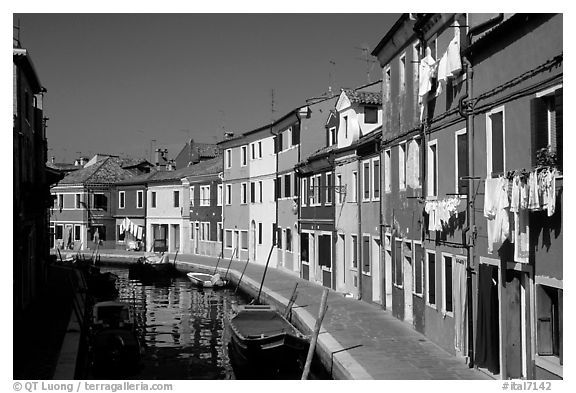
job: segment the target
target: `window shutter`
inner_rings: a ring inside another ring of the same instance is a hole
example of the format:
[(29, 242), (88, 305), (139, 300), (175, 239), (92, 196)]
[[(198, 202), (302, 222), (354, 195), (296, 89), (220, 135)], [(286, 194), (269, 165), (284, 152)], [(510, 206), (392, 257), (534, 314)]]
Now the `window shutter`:
[(563, 88), (555, 90), (556, 120), (556, 132), (553, 138), (555, 137), (555, 145), (557, 155), (558, 163), (558, 167), (562, 170), (563, 152), (563, 92)]
[(458, 134), (457, 137), (458, 161), (457, 166), (458, 164), (458, 193), (463, 194), (467, 194), (468, 188), (468, 181), (459, 179), (462, 177), (468, 176), (468, 159), (467, 138), (467, 134)]
[(547, 147), (547, 138), (548, 140), (547, 131), (548, 126), (547, 123), (547, 110), (545, 101), (541, 98), (533, 98), (530, 103), (531, 127), (532, 151), (532, 165), (537, 166), (537, 152), (539, 149)]
[(540, 285), (537, 294), (537, 350), (539, 355), (553, 355), (553, 347), (552, 306), (550, 297)]
[(278, 136), (276, 136), (273, 138), (274, 142), (274, 152), (277, 153), (278, 151)]
[(364, 237), (363, 240), (362, 250), (363, 258), (363, 271), (367, 273), (371, 272), (370, 271), (370, 238), (368, 237)]
[(415, 244), (415, 255), (414, 266), (416, 279), (415, 286), (415, 292), (420, 295), (423, 291), (422, 284), (422, 269), (424, 262), (424, 250), (421, 244)]
[(300, 123), (295, 123), (292, 127), (292, 144), (293, 146), (299, 144), (300, 140)]

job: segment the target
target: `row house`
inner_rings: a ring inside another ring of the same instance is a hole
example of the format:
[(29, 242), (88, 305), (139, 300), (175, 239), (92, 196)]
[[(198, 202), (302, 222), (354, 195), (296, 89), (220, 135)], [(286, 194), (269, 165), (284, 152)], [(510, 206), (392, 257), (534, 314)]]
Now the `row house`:
[[(562, 183), (561, 173), (562, 127), (562, 15), (403, 14), (373, 51), (382, 66), (383, 123), (381, 152), (383, 191), (381, 203), (384, 238), (384, 306), (445, 349), (501, 379), (562, 377), (562, 244), (560, 207)], [(515, 188), (517, 196), (531, 173), (536, 180), (532, 189), (547, 196), (546, 202), (535, 203), (531, 208), (513, 206)]]
[(329, 142), (331, 146), (336, 147), (334, 161), (334, 179), (329, 179), (329, 186), (335, 187), (334, 201), (335, 209), (334, 245), (336, 260), (335, 288), (340, 291), (352, 294), (355, 298), (373, 302), (380, 302), (380, 228), (379, 215), (380, 179), (379, 146), (382, 118), (380, 83), (376, 82), (354, 89), (343, 89), (336, 103), (334, 115), (337, 119), (338, 126), (334, 137)]
[(185, 242), (182, 252), (200, 255), (219, 256), (222, 252), (223, 227), (222, 214), (222, 208), (224, 200), (224, 194), (222, 181), (223, 163), (220, 156), (212, 159), (200, 162), (189, 167), (191, 171), (187, 176), (182, 179), (183, 191), (188, 190), (189, 200), (189, 242)]
[(148, 174), (144, 174), (125, 181), (118, 182), (112, 195), (113, 216), (115, 219), (115, 232), (116, 248), (121, 249), (146, 250), (146, 227), (147, 203), (146, 180), (152, 175)]
[(236, 258), (264, 265), (270, 257), (270, 265), (276, 267), (276, 255), (272, 253), (272, 247), (274, 243), (273, 234), (276, 227), (276, 206), (274, 197), (276, 166), (276, 156), (274, 152), (274, 137), (270, 124), (245, 133), (239, 136), (230, 138), (218, 143), (223, 152), (223, 184), (224, 202), (222, 214), (223, 218), (224, 239), (223, 254), (225, 258)]
[(103, 248), (115, 248), (116, 240), (116, 221), (115, 216), (116, 208), (113, 203), (114, 195), (114, 187), (116, 183), (130, 179), (136, 176), (133, 171), (122, 168), (123, 161), (119, 157), (96, 155), (81, 169), (71, 172), (66, 176), (51, 189), (54, 202), (50, 217), (50, 227), (53, 238), (52, 242), (56, 248), (69, 250), (94, 249), (97, 244)]
[(48, 210), (51, 204), (50, 186), (60, 180), (62, 176), (59, 172), (46, 166), (47, 158), (47, 150), (46, 127), (43, 109), (45, 88), (41, 84), (40, 80), (27, 50), (21, 47), (19, 42), (15, 39), (13, 50), (13, 180), (13, 280), (13, 309), (15, 320), (18, 321), (20, 315), (30, 304), (46, 281), (49, 255)]

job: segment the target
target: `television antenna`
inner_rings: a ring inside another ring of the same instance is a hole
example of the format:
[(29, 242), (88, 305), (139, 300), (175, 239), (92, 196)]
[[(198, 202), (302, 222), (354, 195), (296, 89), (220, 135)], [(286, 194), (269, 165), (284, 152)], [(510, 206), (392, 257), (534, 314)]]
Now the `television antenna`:
[(366, 63), (366, 72), (367, 82), (371, 84), (371, 79), (370, 74), (376, 62), (376, 60), (372, 58), (371, 54), (370, 56), (370, 51), (368, 46), (364, 46), (362, 47), (354, 47), (354, 48), (362, 51), (362, 57), (355, 57), (355, 59), (363, 61)]

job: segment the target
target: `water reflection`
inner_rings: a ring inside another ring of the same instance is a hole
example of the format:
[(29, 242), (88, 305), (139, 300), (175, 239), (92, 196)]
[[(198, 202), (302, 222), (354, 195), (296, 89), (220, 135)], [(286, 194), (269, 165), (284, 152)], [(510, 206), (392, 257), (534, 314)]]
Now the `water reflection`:
[(143, 359), (143, 367), (139, 373), (130, 377), (136, 379), (234, 379), (234, 374), (228, 357), (226, 345), (228, 341), (224, 318), (231, 312), (232, 303), (245, 304), (248, 300), (240, 294), (235, 295), (233, 289), (205, 290), (195, 288), (186, 277), (177, 278), (167, 283), (146, 285), (136, 280), (128, 279), (128, 269), (108, 267), (102, 271), (111, 271), (118, 275), (119, 300), (133, 304), (138, 324), (141, 329), (139, 333), (145, 348)]

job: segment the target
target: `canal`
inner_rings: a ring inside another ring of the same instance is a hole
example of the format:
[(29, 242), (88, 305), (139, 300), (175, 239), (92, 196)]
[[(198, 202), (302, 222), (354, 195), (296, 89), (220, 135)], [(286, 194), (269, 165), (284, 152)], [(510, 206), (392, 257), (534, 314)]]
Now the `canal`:
[[(119, 291), (119, 300), (132, 305), (137, 319), (139, 335), (144, 347), (142, 366), (135, 374), (122, 377), (132, 379), (152, 379), (174, 380), (197, 379), (236, 379), (229, 359), (227, 346), (229, 335), (225, 320), (230, 313), (234, 304), (248, 304), (251, 299), (239, 291), (235, 294), (234, 287), (216, 290), (199, 288), (193, 285), (185, 275), (160, 283), (145, 283), (129, 278), (128, 267), (101, 267), (101, 272), (112, 272), (118, 276), (117, 286)], [(329, 379), (328, 375), (315, 359), (310, 378), (315, 379)], [(267, 375), (261, 379), (274, 379), (274, 376)], [(104, 379), (115, 377), (103, 375), (98, 377)], [(300, 375), (293, 375), (296, 380)], [(90, 375), (91, 379), (97, 377)]]

